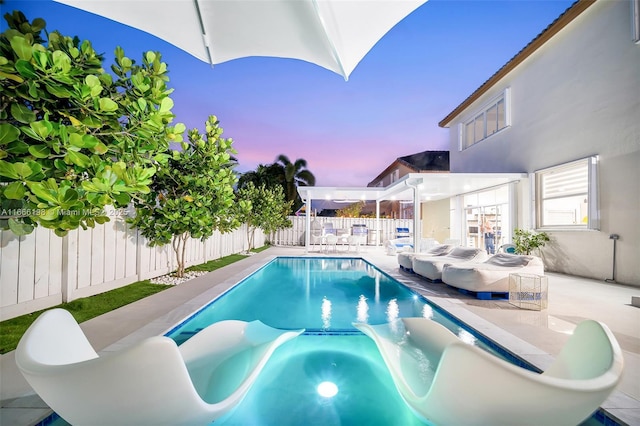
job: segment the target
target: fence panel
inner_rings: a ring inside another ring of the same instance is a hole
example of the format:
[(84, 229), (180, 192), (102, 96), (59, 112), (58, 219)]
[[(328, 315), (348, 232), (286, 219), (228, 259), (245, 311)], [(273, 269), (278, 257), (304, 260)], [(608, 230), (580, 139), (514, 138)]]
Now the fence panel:
[[(62, 239), (50, 230), (38, 226), (32, 234), (18, 238), (11, 231), (0, 231), (0, 321), (43, 309), (68, 301), (101, 293), (141, 280), (153, 278), (172, 272), (176, 269), (175, 255), (170, 245), (150, 247), (145, 239), (122, 218), (114, 215), (110, 222), (85, 230), (72, 230)], [(186, 265), (190, 266), (247, 250), (246, 224), (239, 229), (223, 234), (217, 231), (207, 240), (188, 239), (186, 251)], [(261, 230), (256, 230), (254, 247), (264, 246), (266, 238)]]
[(18, 237), (9, 231), (0, 231), (0, 320), (6, 319), (32, 312), (60, 303), (62, 299), (61, 291), (62, 273), (62, 260), (61, 239), (45, 228), (38, 228), (30, 235)]
[[(35, 264), (33, 280), (34, 281), (32, 298), (36, 299), (48, 296), (50, 291), (49, 280), (49, 275), (50, 259), (54, 254), (50, 246), (52, 238), (51, 239), (51, 232), (42, 228), (36, 228), (35, 232), (36, 234), (35, 256), (34, 263)], [(55, 240), (60, 238), (53, 238)]]
[(34, 280), (36, 261), (35, 256), (37, 235), (32, 234), (33, 237), (22, 240), (20, 245), (19, 256), (20, 265), (25, 268), (19, 271), (18, 280), (18, 303), (28, 302), (28, 301), (33, 300), (34, 294)]

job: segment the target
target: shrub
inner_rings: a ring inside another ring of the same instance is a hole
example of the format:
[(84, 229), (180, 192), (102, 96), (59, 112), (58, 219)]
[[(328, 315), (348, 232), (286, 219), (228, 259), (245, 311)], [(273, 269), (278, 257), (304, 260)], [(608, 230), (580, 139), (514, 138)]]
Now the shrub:
[(516, 247), (516, 253), (521, 254), (531, 254), (531, 252), (545, 246), (546, 243), (550, 241), (549, 235), (544, 232), (537, 232), (532, 230), (516, 229), (515, 228), (513, 242)]

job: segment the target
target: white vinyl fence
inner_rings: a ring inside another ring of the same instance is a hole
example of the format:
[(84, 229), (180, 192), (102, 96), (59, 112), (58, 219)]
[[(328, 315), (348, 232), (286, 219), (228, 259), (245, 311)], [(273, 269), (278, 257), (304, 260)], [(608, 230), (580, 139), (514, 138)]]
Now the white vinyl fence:
[[(46, 228), (37, 228), (31, 235), (16, 237), (11, 231), (0, 231), (0, 321), (43, 309), (76, 299), (101, 293), (139, 281), (164, 275), (177, 269), (172, 246), (148, 247), (146, 240), (120, 218), (112, 219), (109, 223), (85, 230), (74, 230), (62, 239)], [(244, 251), (247, 247), (246, 225), (237, 230), (224, 234), (217, 232), (205, 241), (190, 239), (187, 243), (185, 259), (187, 267)], [(265, 244), (265, 236), (257, 229), (254, 243), (257, 248)]]
[[(413, 219), (384, 219), (366, 218), (319, 217), (315, 217), (310, 219), (319, 222), (321, 226), (327, 223), (331, 223), (335, 229), (351, 230), (353, 225), (366, 225), (368, 232), (368, 245), (379, 245), (388, 239), (394, 238), (395, 234), (396, 228), (406, 228), (413, 229)], [(306, 217), (302, 215), (300, 216), (290, 216), (293, 226), (290, 228), (278, 231), (270, 240), (275, 245), (287, 246), (292, 245), (305, 245)]]

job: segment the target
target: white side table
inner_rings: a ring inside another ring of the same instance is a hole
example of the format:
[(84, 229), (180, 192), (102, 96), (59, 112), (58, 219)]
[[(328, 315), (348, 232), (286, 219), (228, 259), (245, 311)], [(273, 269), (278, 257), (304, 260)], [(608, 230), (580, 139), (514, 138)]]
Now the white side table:
[(523, 309), (538, 310), (547, 309), (548, 305), (548, 278), (544, 276), (532, 274), (520, 273), (513, 273), (509, 275), (509, 303)]

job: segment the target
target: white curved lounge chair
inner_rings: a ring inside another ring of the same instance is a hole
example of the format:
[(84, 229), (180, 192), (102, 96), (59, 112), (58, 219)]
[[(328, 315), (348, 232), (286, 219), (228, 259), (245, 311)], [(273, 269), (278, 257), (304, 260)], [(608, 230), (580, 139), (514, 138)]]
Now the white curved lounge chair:
[[(577, 425), (590, 416), (611, 393), (620, 380), (623, 368), (623, 360), (621, 350), (614, 336), (606, 326), (596, 321), (588, 320), (580, 323), (552, 365), (542, 374), (535, 373), (507, 362), (460, 340), (442, 325), (425, 318), (405, 318), (383, 325), (353, 324), (374, 340), (391, 374), (397, 388), (407, 404), (419, 415), (429, 422), (440, 425)], [(428, 366), (435, 370), (435, 376), (424, 378)]]
[(260, 322), (222, 321), (209, 326), (178, 347), (172, 339), (162, 336), (151, 337), (134, 346), (115, 353), (98, 356), (70, 312), (60, 309), (54, 309), (45, 312), (32, 324), (21, 339), (15, 353), (16, 364), (30, 385), (53, 410), (73, 425), (206, 425), (233, 409), (243, 398), (276, 348), (305, 330), (285, 331), (272, 328)]
[(442, 275), (444, 266), (450, 264), (457, 264), (464, 265), (473, 262), (484, 262), (488, 257), (487, 251), (483, 249), (470, 247), (454, 247), (449, 253), (444, 256), (436, 257), (415, 257), (412, 264), (413, 270), (416, 274), (435, 282), (442, 280)]

